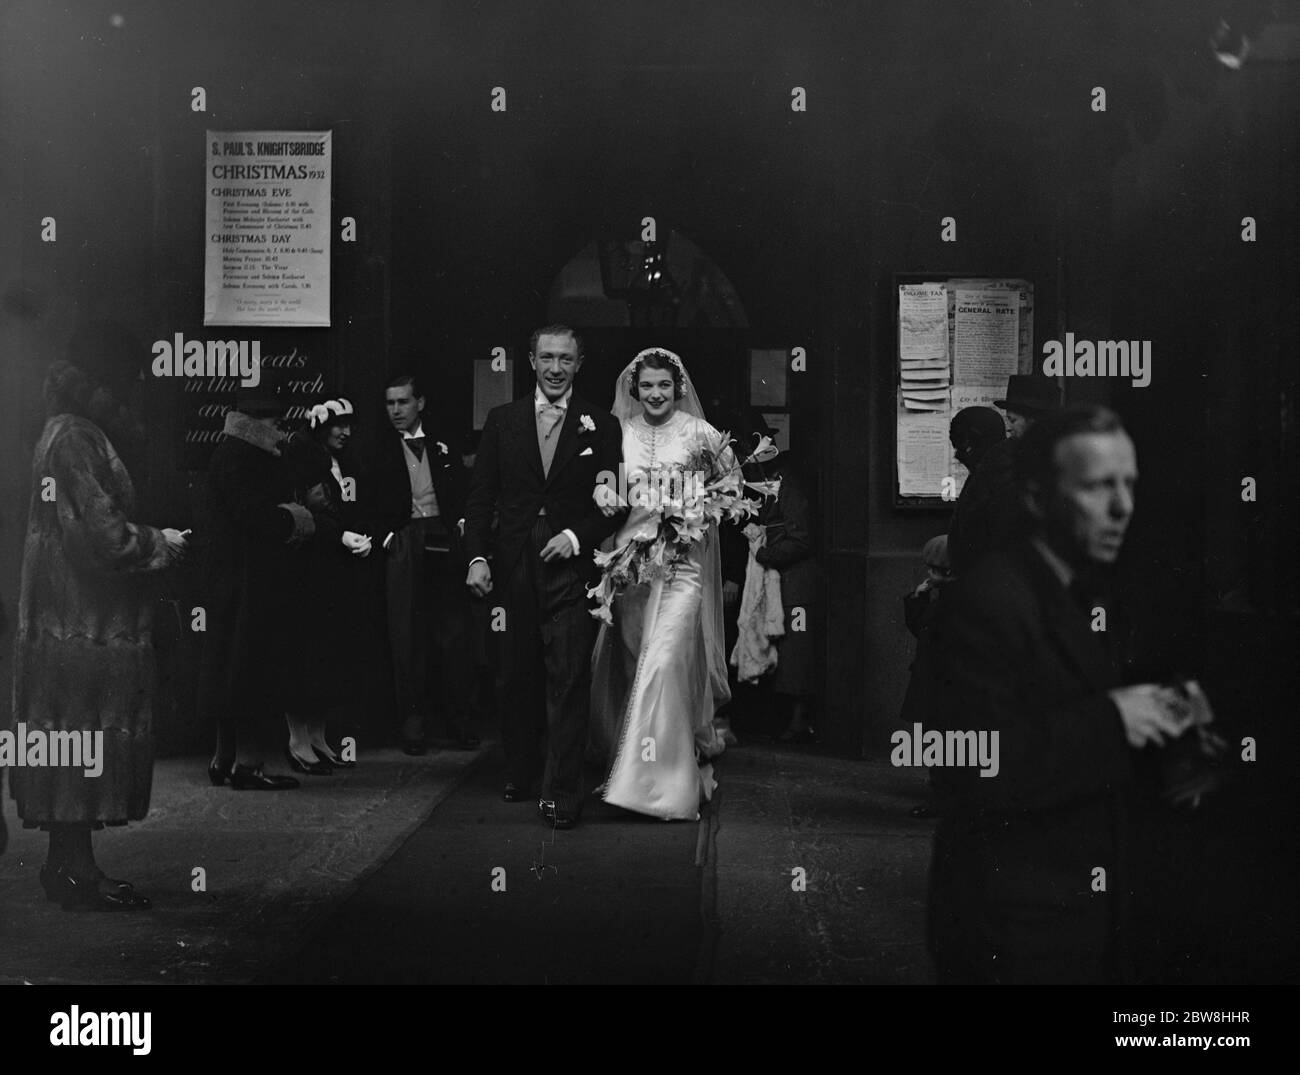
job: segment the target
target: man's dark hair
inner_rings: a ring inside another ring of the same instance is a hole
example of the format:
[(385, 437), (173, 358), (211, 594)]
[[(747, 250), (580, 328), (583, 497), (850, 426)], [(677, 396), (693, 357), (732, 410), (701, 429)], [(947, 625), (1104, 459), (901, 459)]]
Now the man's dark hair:
[(410, 386), (414, 398), (420, 398), (423, 394), (422, 388), (416, 374), (409, 371), (401, 371), (390, 377), (385, 386), (385, 391), (389, 388)]
[(584, 352), (582, 339), (579, 333), (569, 326), (562, 324), (554, 324), (535, 330), (530, 337), (529, 348), (529, 356), (535, 355), (539, 339), (543, 335), (570, 336), (574, 340), (578, 358), (582, 359)]
[(1034, 485), (1041, 489), (1051, 488), (1055, 482), (1057, 470), (1055, 455), (1057, 446), (1062, 440), (1078, 434), (1123, 432), (1124, 428), (1118, 416), (1109, 408), (1095, 404), (1071, 405), (1058, 411), (1045, 412), (1020, 440), (1015, 459), (1015, 475), (1022, 489)]

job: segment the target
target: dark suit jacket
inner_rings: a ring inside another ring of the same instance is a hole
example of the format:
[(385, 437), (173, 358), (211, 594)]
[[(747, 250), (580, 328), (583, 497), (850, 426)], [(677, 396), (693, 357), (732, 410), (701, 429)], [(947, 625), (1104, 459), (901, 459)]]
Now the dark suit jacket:
[[(1121, 682), (1104, 634), (1092, 632), (1088, 610), (1073, 600), (1033, 544), (1023, 541), (990, 554), (942, 592), (931, 639), (938, 696), (935, 717), (946, 729), (999, 731), (1000, 774), (980, 778), (977, 769), (944, 769), (937, 784), (943, 801), (931, 875), (930, 944), (938, 965), (960, 978), (984, 981), (1094, 981), (1123, 973), (1124, 889), (1129, 882), (1123, 858), (1124, 799), (1133, 778), (1132, 756), (1117, 709), (1106, 692)], [(1106, 870), (1106, 893), (1092, 891), (1093, 869)]]
[[(606, 518), (594, 504), (593, 492), (602, 471), (617, 477), (622, 459), (622, 435), (620, 425), (607, 409), (594, 406), (574, 393), (570, 399), (548, 476), (544, 472), (537, 440), (534, 394), (493, 409), (486, 419), (472, 476), (466, 514), (465, 552), (467, 561), (495, 553), (494, 572), (502, 581), (512, 571), (542, 507), (557, 532), (570, 528), (579, 540), (582, 560), (590, 564), (593, 551), (620, 525), (620, 514)], [(499, 528), (493, 550), (491, 532), (494, 509), (499, 509)], [(583, 430), (581, 420), (585, 414), (595, 426), (594, 431)]]
[[(405, 453), (401, 445), (401, 436), (395, 430), (382, 435), (380, 448), (373, 462), (369, 480), (373, 485), (373, 499), (362, 495), (367, 511), (378, 523), (374, 537), (377, 544), (383, 541), (388, 532), (397, 532), (411, 522), (411, 490)], [(456, 522), (465, 515), (467, 492), (467, 474), (459, 456), (451, 451), (446, 454), (440, 452), (434, 436), (425, 425), (425, 448), (441, 519), (454, 536)]]

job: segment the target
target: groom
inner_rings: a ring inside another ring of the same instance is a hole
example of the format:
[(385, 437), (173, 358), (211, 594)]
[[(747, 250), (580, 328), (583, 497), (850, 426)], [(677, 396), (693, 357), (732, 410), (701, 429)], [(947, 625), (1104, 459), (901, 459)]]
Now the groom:
[[(507, 776), (503, 797), (508, 802), (525, 801), (544, 758), (539, 809), (545, 821), (557, 828), (570, 828), (577, 822), (583, 800), (582, 767), (588, 728), (591, 655), (597, 629), (586, 593), (597, 573), (592, 556), (602, 540), (617, 529), (621, 516), (605, 517), (591, 495), (602, 472), (617, 474), (622, 460), (621, 428), (607, 408), (592, 405), (573, 392), (573, 381), (582, 363), (581, 340), (570, 327), (555, 324), (532, 333), (529, 357), (537, 387), (528, 397), (494, 408), (486, 417), (467, 504), (464, 543), (469, 562), (467, 584), (476, 596), (492, 595), (494, 629), (502, 609), (505, 615), (500, 641), (498, 680)], [(495, 544), (490, 535), (495, 510), (499, 518)], [(492, 566), (487, 563), (491, 545), (496, 554)]]

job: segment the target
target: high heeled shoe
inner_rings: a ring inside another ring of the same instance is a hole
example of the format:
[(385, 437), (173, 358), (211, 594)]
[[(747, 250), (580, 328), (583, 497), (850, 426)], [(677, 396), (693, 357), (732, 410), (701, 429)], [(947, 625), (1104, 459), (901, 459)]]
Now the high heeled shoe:
[(332, 774), (333, 768), (329, 763), (319, 760), (307, 762), (298, 757), (291, 749), (286, 747), (285, 756), (290, 767), (295, 771), (303, 774), (317, 776)]
[(232, 768), (230, 780), (231, 787), (236, 790), (289, 790), (299, 788), (300, 782), (294, 777), (265, 774), (260, 767), (256, 769), (237, 764)]
[(328, 746), (323, 749), (313, 745), (312, 751), (321, 762), (334, 768), (351, 768), (355, 766), (355, 761), (346, 761), (336, 752), (332, 751)]
[(229, 761), (223, 761), (214, 755), (208, 766), (208, 775), (212, 786), (222, 786), (229, 779), (233, 765), (233, 759)]

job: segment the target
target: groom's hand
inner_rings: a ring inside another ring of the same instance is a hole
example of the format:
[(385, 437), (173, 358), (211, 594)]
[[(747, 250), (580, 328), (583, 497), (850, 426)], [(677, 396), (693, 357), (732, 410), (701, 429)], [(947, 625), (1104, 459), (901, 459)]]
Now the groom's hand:
[(491, 571), (487, 561), (480, 560), (470, 565), (467, 576), (466, 583), (474, 595), (482, 597), (491, 592), (492, 586)]
[(561, 532), (553, 536), (540, 552), (540, 557), (543, 562), (567, 559), (573, 556), (573, 544), (565, 533)]

